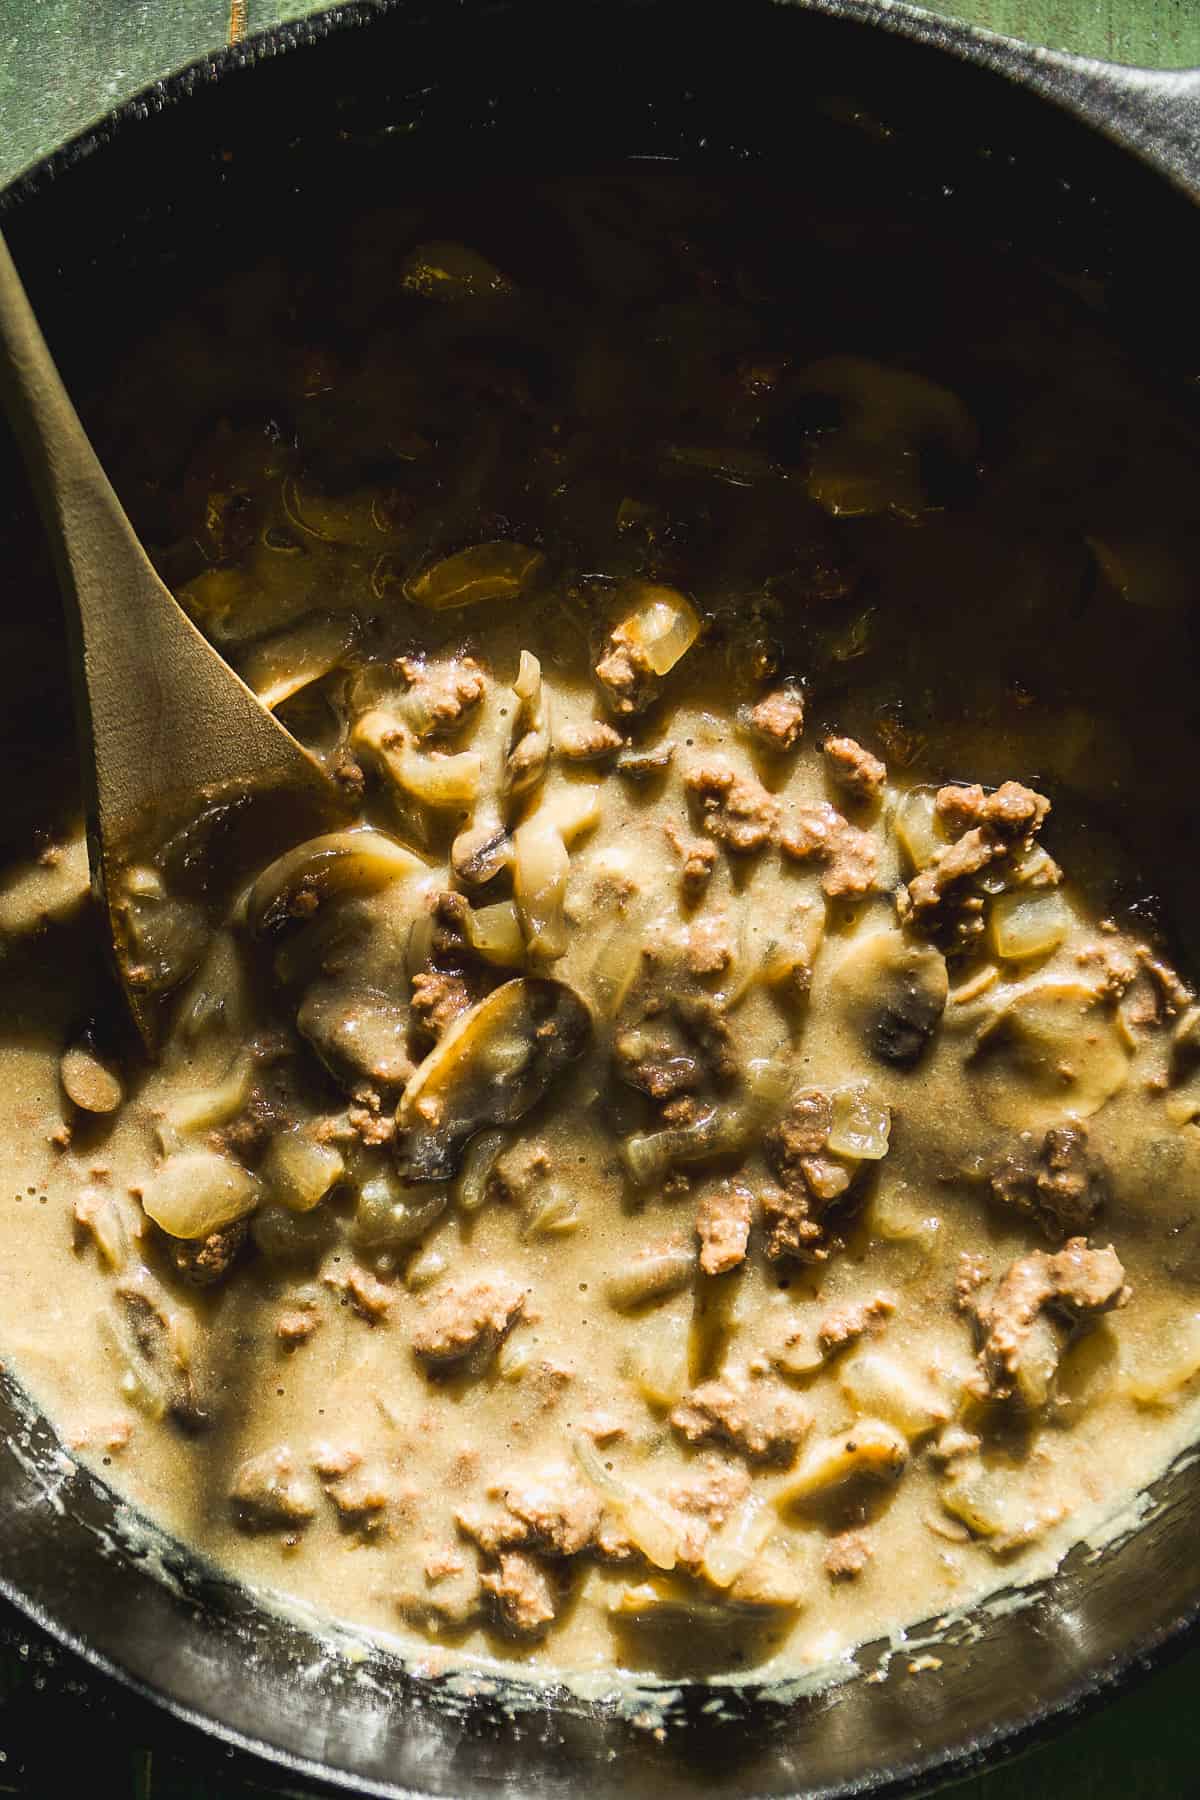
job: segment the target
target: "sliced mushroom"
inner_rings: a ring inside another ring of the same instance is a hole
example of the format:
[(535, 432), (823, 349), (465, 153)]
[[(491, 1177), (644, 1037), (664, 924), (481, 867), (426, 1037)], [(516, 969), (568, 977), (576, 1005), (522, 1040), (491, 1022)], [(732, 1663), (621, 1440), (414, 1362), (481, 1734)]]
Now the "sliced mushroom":
[(1043, 1130), (1069, 1116), (1082, 1119), (1095, 1113), (1125, 1084), (1130, 1054), (1121, 1032), (1118, 1017), (1098, 990), (1078, 981), (1046, 980), (1024, 988), (981, 1029), (971, 1065), (984, 1112), (996, 1123), (1021, 1129)]
[(272, 930), (291, 918), (309, 916), (323, 900), (337, 895), (373, 893), (394, 881), (414, 878), (428, 872), (426, 864), (412, 851), (380, 831), (366, 828), (327, 833), (308, 840), (281, 855), (259, 875), (249, 893), (246, 910), (249, 922), (256, 935)]
[(832, 515), (870, 515), (890, 510), (902, 517), (916, 517), (937, 503), (926, 491), (922, 476), (922, 452), (932, 447), (964, 466), (973, 461), (978, 443), (977, 429), (960, 400), (953, 393), (911, 372), (889, 368), (865, 358), (834, 356), (810, 366), (801, 377), (802, 392), (829, 396), (839, 403), (842, 415), (839, 425), (819, 440), (812, 453), (808, 485), (809, 496)]
[(60, 1079), (66, 1096), (75, 1106), (88, 1113), (102, 1115), (114, 1112), (121, 1103), (124, 1091), (119, 1075), (86, 1044), (78, 1044), (66, 1049), (60, 1060)]
[(458, 1168), (464, 1148), (473, 1135), (484, 1126), (510, 1124), (532, 1109), (561, 1070), (583, 1052), (591, 1030), (591, 1017), (583, 1001), (565, 984), (549, 979), (517, 978), (499, 987), (455, 1021), (409, 1080), (397, 1110), (397, 1152), (403, 1174), (412, 1181), (447, 1180)]
[(933, 947), (910, 944), (898, 930), (873, 930), (851, 946), (836, 969), (835, 982), (847, 1018), (874, 1057), (903, 1068), (911, 1068), (925, 1052), (942, 1017), (948, 994), (948, 975), (944, 956)]
[(472, 546), (435, 563), (405, 583), (405, 595), (412, 603), (437, 611), (495, 601), (515, 601), (531, 586), (546, 560), (541, 553), (518, 543), (499, 541)]
[(296, 1025), (334, 1079), (349, 1091), (363, 1081), (394, 1088), (408, 1080), (414, 1066), (407, 1050), (409, 1007), (394, 997), (367, 984), (337, 980), (316, 982), (306, 993), (297, 1013)]
[(272, 710), (300, 691), (325, 676), (348, 656), (358, 637), (358, 622), (351, 614), (313, 613), (290, 628), (249, 646), (240, 659), (239, 672), (265, 706)]

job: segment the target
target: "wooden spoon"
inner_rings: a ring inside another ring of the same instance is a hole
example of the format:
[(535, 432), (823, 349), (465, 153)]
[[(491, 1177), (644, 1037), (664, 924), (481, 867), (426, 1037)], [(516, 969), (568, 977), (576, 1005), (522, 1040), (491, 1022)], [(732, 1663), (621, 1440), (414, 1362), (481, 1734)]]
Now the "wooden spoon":
[(94, 892), (105, 910), (117, 973), (144, 1044), (153, 1053), (158, 1033), (157, 978), (131, 936), (131, 903), (144, 912), (162, 893), (152, 866), (168, 840), (198, 817), (269, 795), (274, 812), (285, 795), (287, 817), (298, 828), (330, 817), (340, 808), (336, 788), (314, 757), (287, 732), (196, 629), (156, 574), (98, 460), (58, 374), (4, 241), (0, 236), (0, 393), (22, 451), (55, 560), (66, 611), (82, 760), (89, 857)]

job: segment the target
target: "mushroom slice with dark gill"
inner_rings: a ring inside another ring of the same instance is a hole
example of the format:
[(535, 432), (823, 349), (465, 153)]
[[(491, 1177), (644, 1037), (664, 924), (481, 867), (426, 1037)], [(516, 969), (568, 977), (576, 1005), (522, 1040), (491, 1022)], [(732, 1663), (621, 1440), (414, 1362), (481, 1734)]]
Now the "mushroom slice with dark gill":
[(500, 986), (456, 1020), (408, 1081), (397, 1110), (397, 1154), (402, 1173), (412, 1181), (444, 1180), (454, 1175), (469, 1138), (486, 1125), (510, 1125), (538, 1102), (561, 1070), (583, 1053), (591, 1032), (591, 1017), (583, 1001), (566, 984), (546, 978), (516, 978)]

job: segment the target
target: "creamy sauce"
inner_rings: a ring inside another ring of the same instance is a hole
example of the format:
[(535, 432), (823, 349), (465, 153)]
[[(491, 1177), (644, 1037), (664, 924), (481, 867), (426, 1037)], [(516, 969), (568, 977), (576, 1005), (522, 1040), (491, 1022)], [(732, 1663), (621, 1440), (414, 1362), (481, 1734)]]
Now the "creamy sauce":
[[(793, 1674), (1042, 1572), (1133, 1500), (1190, 1437), (1200, 1341), (1191, 1213), (1200, 1184), (1197, 1014), (1170, 952), (1120, 885), (1136, 878), (1099, 805), (1144, 783), (1115, 661), (1141, 580), (1154, 586), (1151, 636), (1174, 628), (1169, 577), (1087, 519), (1014, 546), (1022, 463), (921, 360), (848, 356), (731, 297), (719, 268), (700, 299), (683, 245), (649, 335), (429, 234), (396, 250), (404, 326), (373, 334), (356, 367), (289, 347), (276, 373), (299, 419), (292, 442), (256, 422), (201, 435), (159, 510), (162, 561), (193, 616), (328, 765), (346, 794), (346, 829), (326, 840), (247, 855), (209, 886), (171, 860), (136, 877), (149, 959), (174, 982), (161, 1064), (147, 1073), (120, 1045), (76, 837), (16, 858), (0, 899), (9, 1193), (0, 1211), (1, 1350), (69, 1446), (181, 1541), (247, 1581), (420, 1655), (484, 1655), (538, 1670)], [(987, 637), (959, 619), (961, 582), (1027, 594), (1093, 556), (1075, 691), (1016, 688), (1011, 670), (1045, 634), (1038, 610)], [(1187, 460), (1161, 449), (1163, 493)]]

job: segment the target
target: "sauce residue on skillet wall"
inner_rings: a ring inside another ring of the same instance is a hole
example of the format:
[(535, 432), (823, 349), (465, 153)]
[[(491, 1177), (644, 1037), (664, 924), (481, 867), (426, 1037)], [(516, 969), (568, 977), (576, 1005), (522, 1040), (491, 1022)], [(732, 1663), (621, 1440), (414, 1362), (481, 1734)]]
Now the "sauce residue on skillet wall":
[[(214, 289), (144, 342), (98, 412), (117, 486), (190, 615), (338, 778), (346, 828), (269, 856), (235, 835), (190, 834), (133, 881), (130, 913), (169, 1005), (165, 1054), (150, 1072), (125, 1052), (99, 959), (82, 848), (45, 759), (46, 682), (12, 824), (1, 904), (6, 1173), (0, 1346), (69, 1446), (187, 1544), (249, 1581), (429, 1654), (481, 1653), (534, 1667), (690, 1673), (803, 1667), (1022, 1577), (1128, 1502), (1190, 1435), (1200, 1343), (1194, 1213), (1200, 1182), (1200, 1012), (1148, 885), (1182, 915), (1192, 896), (1177, 837), (1196, 747), (1185, 702), (1195, 440), (1107, 337), (1084, 297), (986, 259), (921, 257), (919, 295), (891, 304), (883, 252), (816, 217), (793, 243), (756, 190), (661, 175), (578, 180), (510, 195), (454, 194), (352, 223), (328, 269), (272, 263)], [(54, 648), (29, 619), (6, 626), (33, 670)]]

